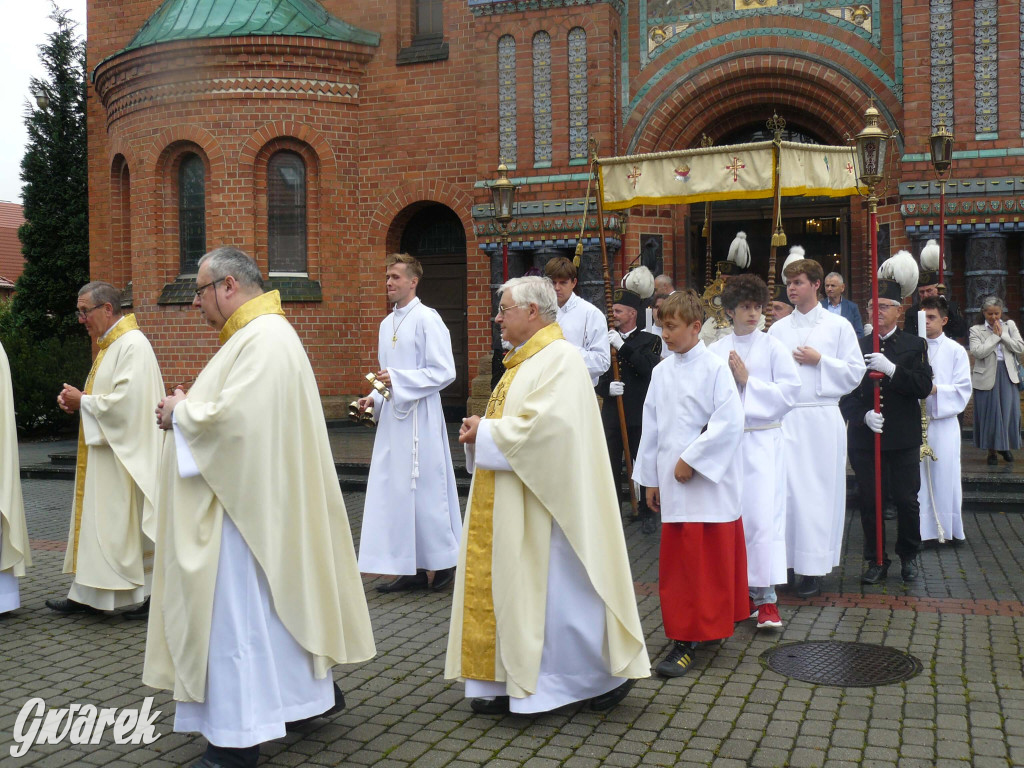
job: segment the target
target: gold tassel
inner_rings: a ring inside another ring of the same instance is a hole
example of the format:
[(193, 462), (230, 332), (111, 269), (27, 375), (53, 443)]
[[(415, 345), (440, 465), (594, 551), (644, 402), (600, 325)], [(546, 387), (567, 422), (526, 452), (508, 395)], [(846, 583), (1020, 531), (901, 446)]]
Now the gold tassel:
[(779, 247), (787, 245), (787, 238), (783, 230), (779, 230), (771, 237), (771, 247)]
[(583, 254), (584, 247), (582, 242), (579, 240), (575, 248), (575, 253), (573, 259), (573, 263), (574, 267), (579, 268), (581, 264), (581, 258)]
[(701, 235), (703, 238), (707, 238), (709, 233), (708, 230), (708, 223), (706, 219), (703, 225)]

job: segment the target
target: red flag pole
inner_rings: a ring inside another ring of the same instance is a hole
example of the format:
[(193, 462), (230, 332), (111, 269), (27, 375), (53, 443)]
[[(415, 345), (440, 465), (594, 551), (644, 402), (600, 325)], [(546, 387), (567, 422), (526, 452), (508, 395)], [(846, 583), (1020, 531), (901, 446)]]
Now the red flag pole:
[[(877, 197), (871, 187), (868, 199), (872, 297), (872, 348), (874, 353), (880, 352), (880, 343), (878, 329), (879, 321), (878, 282)], [(883, 565), (884, 556), (883, 549), (883, 517), (881, 479), (881, 434), (874, 432), (874, 464), (876, 523), (876, 560), (878, 565)], [(876, 371), (870, 371), (869, 376), (874, 382), (873, 400), (874, 412), (881, 413), (880, 385), (883, 374)]]

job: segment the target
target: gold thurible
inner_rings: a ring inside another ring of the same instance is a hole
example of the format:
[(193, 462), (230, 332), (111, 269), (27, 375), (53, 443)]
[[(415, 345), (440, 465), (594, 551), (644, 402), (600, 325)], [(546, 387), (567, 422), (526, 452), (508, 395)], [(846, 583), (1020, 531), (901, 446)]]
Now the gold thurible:
[(378, 380), (373, 372), (366, 374), (365, 378), (382, 397), (386, 400), (390, 400), (391, 396), (390, 390), (382, 382)]

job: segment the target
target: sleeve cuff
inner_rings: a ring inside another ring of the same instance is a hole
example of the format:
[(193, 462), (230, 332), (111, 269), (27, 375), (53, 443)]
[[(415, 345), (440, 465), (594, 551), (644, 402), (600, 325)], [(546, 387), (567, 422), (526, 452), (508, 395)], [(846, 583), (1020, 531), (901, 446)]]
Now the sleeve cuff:
[(511, 466), (504, 455), (497, 446), (490, 433), (490, 426), (487, 419), (481, 419), (477, 430), (475, 465), (480, 468), (498, 471), (512, 471)]
[(87, 446), (102, 446), (108, 444), (97, 419), (92, 412), (92, 396), (83, 394), (81, 398), (80, 411), (81, 421), (84, 441)]
[(190, 448), (181, 430), (177, 428), (176, 416), (172, 413), (172, 421), (174, 425), (173, 433), (174, 437), (178, 470), (180, 478), (188, 478), (198, 476), (200, 472)]

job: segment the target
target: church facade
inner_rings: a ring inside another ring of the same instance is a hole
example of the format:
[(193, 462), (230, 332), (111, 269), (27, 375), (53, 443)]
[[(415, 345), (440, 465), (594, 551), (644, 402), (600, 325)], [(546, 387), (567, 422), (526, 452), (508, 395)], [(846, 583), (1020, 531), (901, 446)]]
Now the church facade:
[[(602, 158), (770, 139), (766, 123), (775, 114), (786, 121), (783, 139), (840, 146), (864, 127), (864, 111), (873, 101), (893, 139), (880, 211), (880, 257), (938, 236), (939, 189), (928, 154), (928, 136), (942, 123), (956, 135), (946, 199), (946, 248), (951, 294), (968, 311), (991, 292), (1005, 297), (1015, 318), (1021, 306), (1024, 215), (1023, 7), (994, 0), (841, 1), (837, 0), (379, 0), (90, 0), (88, 6), (90, 249), (92, 275), (121, 287), (152, 340), (169, 384), (190, 381), (212, 353), (217, 339), (190, 306), (198, 256), (218, 245), (235, 245), (256, 256), (310, 353), (329, 414), (338, 415), (352, 396), (364, 393), (363, 375), (376, 369), (377, 326), (386, 313), (382, 261), (388, 251), (409, 250), (425, 263), (420, 296), (441, 312), (452, 334), (460, 380), (447, 391), (446, 403), (457, 408), (490, 379), (494, 287), (502, 278), (502, 232), (493, 219), (488, 188), (501, 161), (518, 187), (515, 217), (508, 229), (508, 271), (512, 277), (583, 245), (581, 291), (603, 303), (600, 248), (590, 175), (590, 142)], [(645, 207), (605, 215), (608, 252), (615, 274), (636, 261), (674, 276), (678, 285), (703, 289), (710, 261), (722, 260), (736, 231), (747, 231), (756, 272), (767, 278), (772, 201)], [(781, 209), (787, 239), (847, 278), (849, 296), (863, 306), (869, 289), (867, 213), (861, 198), (784, 198)]]

